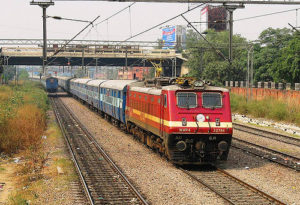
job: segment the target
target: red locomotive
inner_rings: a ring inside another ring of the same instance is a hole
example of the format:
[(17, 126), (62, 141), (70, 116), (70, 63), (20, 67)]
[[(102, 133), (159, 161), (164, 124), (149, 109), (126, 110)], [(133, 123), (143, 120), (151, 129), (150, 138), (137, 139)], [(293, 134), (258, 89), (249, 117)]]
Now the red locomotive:
[(158, 86), (145, 86), (143, 82), (139, 82), (131, 83), (127, 88), (126, 111), (126, 123), (127, 129), (144, 143), (150, 147), (156, 149), (161, 153), (166, 155), (174, 164), (201, 164), (218, 160), (226, 160), (228, 155), (232, 137), (232, 122), (231, 115), (229, 91), (224, 88), (210, 86), (200, 81), (186, 80), (182, 83), (179, 78), (176, 83), (169, 83), (169, 85), (157, 87)]

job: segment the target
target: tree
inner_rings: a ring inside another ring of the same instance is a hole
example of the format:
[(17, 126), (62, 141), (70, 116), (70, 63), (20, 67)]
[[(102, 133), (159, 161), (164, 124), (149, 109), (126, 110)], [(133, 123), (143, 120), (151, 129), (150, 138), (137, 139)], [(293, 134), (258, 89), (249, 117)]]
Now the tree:
[(273, 81), (279, 79), (279, 76), (276, 77), (277, 70), (280, 69), (275, 61), (281, 57), (282, 53), (282, 49), (289, 45), (289, 41), (293, 38), (291, 30), (286, 28), (278, 29), (268, 28), (261, 33), (259, 37), (260, 43), (256, 45), (254, 51), (255, 59), (254, 61), (255, 75), (254, 77), (255, 81)]
[(300, 82), (300, 38), (299, 34), (295, 33), (292, 38), (288, 43), (288, 45), (281, 50), (281, 54), (279, 58), (277, 58), (273, 64), (274, 75), (274, 80), (277, 82), (285, 82), (296, 83)]
[[(210, 46), (196, 33), (192, 31), (188, 31), (187, 37), (188, 59), (187, 65), (190, 69), (189, 75), (192, 76), (212, 81), (216, 84), (222, 84), (226, 80), (244, 80), (246, 75), (247, 65), (247, 51), (246, 47), (248, 43), (247, 43), (246, 39), (238, 35), (233, 35), (233, 61), (231, 67), (228, 61), (223, 58)], [(212, 44), (228, 59), (229, 47), (228, 31), (218, 32), (212, 30), (208, 30), (206, 35), (206, 39)]]
[(21, 80), (28, 80), (29, 76), (28, 72), (24, 69), (23, 69), (19, 71), (18, 75), (18, 79)]

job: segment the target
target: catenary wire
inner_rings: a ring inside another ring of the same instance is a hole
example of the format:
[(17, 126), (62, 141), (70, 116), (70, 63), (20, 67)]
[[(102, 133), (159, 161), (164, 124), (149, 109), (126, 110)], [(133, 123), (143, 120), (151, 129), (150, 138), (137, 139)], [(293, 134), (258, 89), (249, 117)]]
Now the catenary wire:
[(124, 42), (136, 37), (149, 31), (154, 29), (155, 28), (160, 26), (166, 23), (179, 17), (184, 14), (188, 13), (204, 5), (204, 3), (201, 4), (191, 9), (177, 15), (171, 18), (164, 21), (163, 22), (149, 28), (143, 31), (132, 36), (128, 38), (123, 41)]
[(295, 8), (297, 9), (293, 9), (282, 11), (276, 12), (265, 14), (255, 16), (243, 18), (234, 20), (234, 22), (237, 21), (247, 20), (256, 18), (263, 17), (267, 16), (272, 15), (283, 13), (294, 11), (300, 9), (300, 8)]

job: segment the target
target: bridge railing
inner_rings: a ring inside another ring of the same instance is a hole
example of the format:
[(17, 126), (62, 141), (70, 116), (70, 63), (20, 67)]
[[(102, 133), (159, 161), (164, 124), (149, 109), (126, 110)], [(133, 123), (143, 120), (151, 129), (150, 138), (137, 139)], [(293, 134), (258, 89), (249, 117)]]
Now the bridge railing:
[[(141, 49), (137, 47), (112, 47), (98, 46), (78, 47), (74, 46), (72, 47), (67, 47), (62, 49), (56, 56), (61, 57), (78, 57), (82, 56), (89, 57), (107, 56), (122, 57), (126, 56), (130, 58), (140, 57), (163, 58), (170, 58), (175, 57), (179, 54), (176, 54), (175, 50), (169, 49), (170, 50), (160, 49)], [(42, 48), (22, 47), (2, 47), (2, 55), (7, 56), (15, 56), (15, 57), (19, 56), (26, 57), (42, 56)], [(61, 48), (56, 47), (47, 48), (47, 54), (49, 57), (53, 56), (56, 51)]]

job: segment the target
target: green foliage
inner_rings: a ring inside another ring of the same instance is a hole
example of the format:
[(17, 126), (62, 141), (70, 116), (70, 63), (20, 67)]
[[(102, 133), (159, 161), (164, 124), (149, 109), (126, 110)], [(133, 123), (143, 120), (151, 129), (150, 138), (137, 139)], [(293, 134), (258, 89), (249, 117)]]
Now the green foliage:
[[(284, 66), (281, 61), (286, 58), (287, 46), (289, 46), (291, 41), (293, 37), (291, 30), (286, 28), (278, 29), (268, 28), (261, 33), (259, 37), (260, 43), (255, 46), (254, 53), (254, 67), (255, 73), (254, 77), (255, 81), (275, 81), (277, 82), (282, 81), (291, 82), (295, 82), (288, 74), (284, 68)], [(296, 50), (288, 49), (290, 51), (290, 55), (297, 55)], [(292, 61), (286, 63), (286, 66), (289, 67), (292, 65)], [(298, 68), (299, 70), (299, 63)]]
[[(216, 84), (222, 84), (226, 80), (236, 79), (237, 80), (243, 80), (245, 76), (247, 61), (246, 59), (247, 55), (247, 51), (245, 51), (245, 48), (234, 47), (233, 52), (233, 61), (231, 67), (226, 59), (225, 61), (219, 53), (221, 53), (227, 58), (228, 54), (228, 50), (229, 44), (228, 35), (229, 35), (227, 31), (220, 32), (216, 32), (212, 30), (208, 30), (206, 35), (206, 39), (217, 48), (218, 52), (210, 46), (196, 33), (192, 31), (188, 31), (187, 38), (187, 49), (188, 59), (187, 65), (190, 69), (189, 76), (193, 76), (214, 82)], [(247, 45), (246, 39), (245, 39), (238, 35), (233, 35), (233, 43), (237, 45)]]
[[(23, 113), (24, 116), (30, 116), (34, 111), (29, 109), (28, 105), (33, 105), (31, 106), (35, 108), (41, 113), (39, 116), (45, 116), (46, 111), (49, 106), (47, 95), (40, 83), (28, 81), (26, 81), (20, 86), (12, 86), (14, 85), (2, 86), (0, 88), (0, 152), (6, 147), (10, 144), (11, 136), (9, 136), (13, 134), (11, 130), (15, 130), (10, 126), (16, 126), (19, 124), (13, 124), (12, 122), (19, 115), (21, 110), (23, 109)], [(25, 123), (20, 121), (18, 118), (20, 126), (25, 126)], [(25, 107), (23, 106), (27, 106), (28, 110), (24, 111)], [(28, 111), (28, 114), (24, 113), (24, 112)], [(32, 123), (31, 121), (27, 123)], [(34, 116), (38, 117), (38, 115)]]
[(18, 76), (19, 80), (28, 80), (29, 76), (28, 72), (25, 70), (23, 69), (19, 71)]
[(274, 80), (277, 82), (294, 82), (292, 83), (300, 82), (300, 35), (294, 35), (292, 39), (288, 42), (288, 45), (281, 50), (281, 54), (279, 58), (275, 59), (274, 64), (273, 62)]
[(16, 70), (15, 66), (5, 66), (4, 71), (2, 77), (3, 80), (7, 85), (8, 81), (13, 80), (14, 76), (15, 76)]
[[(253, 64), (254, 68), (254, 78), (255, 82), (262, 81), (288, 82), (293, 83), (300, 82), (300, 38), (299, 34), (293, 32), (288, 28), (278, 29), (268, 28), (261, 33), (259, 37), (259, 43), (253, 44), (254, 48), (254, 60)], [(221, 84), (225, 81), (241, 81), (246, 79), (249, 43), (246, 39), (238, 35), (233, 35), (233, 59), (231, 67), (226, 59), (225, 60), (195, 32), (189, 30), (187, 36), (187, 51), (183, 54), (189, 60), (186, 64), (190, 71), (188, 75), (212, 81), (216, 84)], [(227, 31), (217, 32), (209, 29), (206, 35), (206, 39), (223, 54), (228, 59), (229, 41), (229, 35)]]

